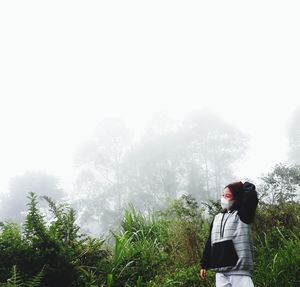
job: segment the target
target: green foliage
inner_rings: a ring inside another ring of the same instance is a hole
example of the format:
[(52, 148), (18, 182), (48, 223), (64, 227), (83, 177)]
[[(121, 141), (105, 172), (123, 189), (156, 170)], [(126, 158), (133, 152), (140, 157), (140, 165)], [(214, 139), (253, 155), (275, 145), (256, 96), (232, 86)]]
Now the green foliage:
[(124, 286), (128, 284), (132, 285), (137, 284), (142, 284), (142, 278), (147, 281), (155, 275), (158, 269), (163, 263), (167, 255), (164, 250), (162, 242), (163, 225), (152, 217), (148, 218), (138, 213), (132, 208), (126, 211), (122, 223), (122, 229), (118, 234), (114, 234), (115, 244), (114, 258), (112, 262), (111, 272), (115, 282), (115, 286)]
[[(27, 260), (31, 255), (31, 249), (26, 242), (22, 233), (19, 226), (15, 223), (9, 222), (1, 223), (0, 248), (0, 282), (4, 282), (9, 275), (11, 271), (12, 265), (18, 265), (27, 264)], [(33, 275), (33, 273), (29, 273), (29, 275)]]
[(43, 270), (40, 272), (26, 283), (25, 286), (30, 287), (36, 287), (40, 286), (42, 279), (44, 275), (44, 270)]
[[(47, 200), (54, 217), (52, 222), (46, 223), (44, 218), (38, 208), (38, 200), (36, 194), (32, 193), (29, 196), (28, 211), (23, 230), (17, 225), (13, 223), (2, 223), (1, 226), (2, 231), (0, 235), (0, 282), (4, 282), (9, 275), (10, 270), (14, 265), (18, 266), (20, 276), (24, 278), (24, 282), (28, 282), (33, 285), (38, 283), (38, 277), (34, 277), (43, 267), (42, 287), (58, 286), (93, 286), (88, 284), (94, 281), (98, 284), (103, 276), (103, 281), (108, 268), (107, 259), (110, 253), (104, 247), (104, 241), (99, 239), (95, 239), (79, 234), (79, 228), (76, 224), (76, 215), (74, 210), (64, 205), (57, 205), (50, 199)], [(17, 276), (13, 277), (17, 280)]]
[(215, 286), (214, 281), (214, 277), (212, 273), (208, 273), (208, 277), (205, 281), (201, 281), (199, 277), (199, 268), (198, 263), (194, 265), (189, 267), (185, 267), (177, 268), (171, 271), (166, 270), (165, 274), (160, 274), (160, 276), (149, 282), (147, 286), (152, 287), (173, 287), (177, 286), (190, 287), (200, 287), (204, 286), (211, 287)]
[(7, 280), (7, 284), (4, 284), (8, 286), (17, 287), (23, 285), (23, 282), (22, 284), (21, 279), (17, 271), (16, 266), (13, 266), (12, 271), (12, 277)]
[(208, 222), (202, 217), (203, 210), (198, 205), (194, 198), (189, 195), (183, 195), (180, 199), (171, 201), (169, 208), (162, 212), (158, 213), (160, 216), (160, 220), (165, 221), (167, 225), (166, 232), (165, 248), (171, 259), (179, 264), (184, 264), (191, 265), (198, 262), (202, 246), (206, 240), (209, 226)]
[(199, 206), (196, 200), (190, 195), (185, 195), (184, 193), (179, 200), (172, 200), (170, 206), (164, 211), (159, 213), (162, 215), (173, 219), (178, 219), (187, 222), (191, 222), (198, 221), (201, 217), (201, 212), (199, 212)]
[(269, 173), (261, 178), (263, 182), (262, 186), (259, 188), (261, 199), (265, 202), (273, 205), (280, 204), (288, 202), (292, 202), (295, 200), (297, 187), (300, 186), (300, 165), (290, 165), (281, 163), (276, 165), (275, 165), (274, 169)]
[(19, 274), (16, 266), (15, 265), (12, 267), (11, 274), (11, 278), (7, 279), (7, 283), (0, 283), (0, 286), (7, 287), (39, 287), (41, 283), (42, 279), (44, 275), (44, 271), (43, 269), (37, 274), (30, 279), (25, 282), (24, 282)]
[[(265, 234), (271, 234), (272, 236), (268, 238), (268, 241), (271, 241), (271, 245), (277, 247), (281, 244), (281, 234), (287, 239), (292, 239), (296, 236), (300, 237), (300, 208), (299, 203), (295, 202), (288, 202), (277, 205), (267, 205), (265, 204), (257, 210), (256, 215), (255, 221), (252, 227), (254, 233), (254, 237), (255, 243), (259, 243), (265, 240)], [(280, 230), (280, 233), (277, 231)]]
[[(169, 208), (163, 211), (146, 216), (137, 211), (132, 207), (125, 211), (123, 220), (121, 225), (122, 229), (116, 234), (114, 234), (115, 242), (115, 248), (111, 272), (114, 279), (114, 286), (205, 286), (199, 283), (199, 267), (198, 263), (203, 243), (206, 239), (209, 225), (202, 217), (202, 212), (197, 203), (192, 197), (184, 195), (180, 199), (172, 201)], [(185, 285), (179, 285), (186, 279)]]
[(113, 285), (113, 275), (112, 274), (108, 274), (107, 277), (107, 287), (112, 287)]
[(214, 216), (222, 210), (221, 204), (219, 200), (213, 200), (211, 199), (206, 202), (202, 202), (202, 204), (208, 211), (209, 215), (213, 217)]
[[(275, 229), (272, 233), (264, 234), (264, 241), (261, 241), (259, 248), (256, 248), (256, 255), (254, 279), (257, 287), (277, 287), (281, 286), (294, 287), (300, 282), (300, 272), (299, 268), (300, 264), (300, 237), (294, 236), (294, 238), (288, 238), (284, 236), (280, 229)], [(274, 236), (278, 240), (275, 246), (274, 244)]]
[(33, 243), (37, 243), (38, 240), (42, 239), (42, 240), (46, 238), (47, 234), (45, 224), (43, 217), (40, 213), (37, 206), (38, 204), (37, 195), (32, 192), (28, 195), (29, 203), (27, 204), (28, 208), (28, 213), (26, 217), (25, 224), (25, 239)]

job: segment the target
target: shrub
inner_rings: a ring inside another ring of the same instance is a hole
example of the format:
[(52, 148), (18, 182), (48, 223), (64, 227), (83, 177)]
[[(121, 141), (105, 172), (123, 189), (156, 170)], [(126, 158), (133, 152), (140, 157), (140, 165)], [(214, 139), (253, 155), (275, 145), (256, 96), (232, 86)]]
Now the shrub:
[(53, 201), (48, 200), (52, 212), (54, 216), (54, 220), (47, 225), (38, 208), (38, 202), (37, 197), (33, 192), (29, 196), (28, 211), (23, 230), (17, 225), (13, 223), (2, 223), (1, 227), (2, 231), (0, 235), (0, 256), (1, 264), (0, 281), (4, 282), (9, 275), (11, 269), (14, 265), (18, 265), (18, 273), (25, 281), (37, 274), (44, 268), (42, 282), (42, 286), (47, 287), (53, 286), (57, 287), (62, 286), (76, 286), (80, 287), (85, 286), (87, 274), (92, 269), (96, 270), (95, 275), (100, 283), (103, 275), (103, 282), (106, 272), (106, 263), (102, 264), (109, 256), (109, 252), (103, 248), (103, 241), (99, 240), (93, 240), (87, 236), (84, 236), (79, 233), (79, 228), (75, 223), (76, 212), (67, 206), (61, 205), (56, 205)]
[(281, 286), (294, 287), (300, 282), (300, 242), (299, 238), (290, 239), (286, 239), (278, 229), (279, 236), (276, 237), (280, 242), (280, 248), (272, 246), (273, 238), (275, 231), (269, 234), (265, 234), (265, 239), (256, 251), (256, 256), (254, 274), (254, 278), (256, 286), (261, 287), (277, 287)]

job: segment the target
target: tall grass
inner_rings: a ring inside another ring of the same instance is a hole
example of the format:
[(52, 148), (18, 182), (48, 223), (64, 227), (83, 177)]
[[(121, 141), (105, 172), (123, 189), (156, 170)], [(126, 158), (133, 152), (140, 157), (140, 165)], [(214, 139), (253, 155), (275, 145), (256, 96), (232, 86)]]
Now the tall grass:
[(209, 223), (203, 220), (199, 207), (192, 204), (187, 204), (187, 199), (182, 199), (173, 202), (169, 209), (159, 213), (146, 216), (138, 212), (132, 207), (125, 212), (120, 231), (115, 235), (114, 257), (112, 264), (111, 272), (114, 282), (114, 286), (210, 286), (211, 278), (204, 282), (199, 281), (199, 258), (201, 253), (201, 249), (207, 236)]
[(115, 240), (114, 256), (112, 263), (111, 273), (114, 279), (114, 286), (135, 286), (135, 284), (142, 286), (142, 281), (147, 281), (154, 277), (159, 269), (159, 266), (162, 266), (167, 257), (161, 238), (163, 231), (163, 225), (152, 217), (147, 217), (138, 213), (132, 208), (126, 211), (122, 223), (122, 229), (119, 233), (114, 234)]
[[(256, 248), (256, 251), (254, 279), (257, 287), (277, 287), (281, 286), (292, 287), (300, 286), (300, 240), (294, 232), (283, 234), (283, 231), (276, 227), (270, 233), (264, 233), (264, 238)], [(276, 244), (273, 244), (275, 237), (277, 240)]]

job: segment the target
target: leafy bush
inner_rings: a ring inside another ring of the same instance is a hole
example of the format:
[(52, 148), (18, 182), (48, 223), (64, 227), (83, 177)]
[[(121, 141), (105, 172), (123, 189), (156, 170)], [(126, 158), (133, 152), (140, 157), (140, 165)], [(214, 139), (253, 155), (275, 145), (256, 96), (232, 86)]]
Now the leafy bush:
[(16, 266), (13, 266), (12, 269), (11, 274), (12, 272), (11, 279), (10, 277), (7, 281), (7, 283), (0, 283), (0, 286), (5, 287), (39, 287), (41, 283), (43, 276), (43, 270), (42, 270), (36, 275), (32, 278), (25, 282), (23, 281), (18, 272)]
[(47, 225), (38, 208), (38, 203), (37, 196), (33, 193), (29, 194), (28, 212), (23, 229), (13, 223), (2, 223), (1, 227), (2, 231), (0, 235), (0, 258), (1, 262), (0, 277), (0, 281), (4, 282), (9, 275), (11, 269), (14, 265), (18, 266), (19, 274), (25, 281), (37, 274), (44, 268), (42, 284), (44, 287), (53, 286), (86, 286), (86, 274), (93, 268), (97, 268), (97, 281), (101, 281), (100, 276), (103, 275), (103, 282), (106, 272), (105, 267), (100, 266), (109, 256), (109, 252), (103, 248), (103, 241), (99, 240), (93, 240), (86, 236), (79, 234), (79, 228), (75, 223), (75, 211), (67, 206), (57, 205), (49, 199), (48, 201), (54, 216), (54, 220)]
[[(292, 239), (296, 237), (300, 237), (300, 204), (296, 202), (291, 203), (286, 203), (278, 204), (274, 205), (264, 204), (257, 210), (256, 215), (255, 221), (253, 225), (255, 243), (259, 244), (262, 240), (263, 242), (266, 234), (272, 234), (268, 238), (269, 244), (276, 248), (280, 247), (281, 241), (281, 235), (283, 235), (285, 239)], [(280, 229), (280, 233), (276, 232)]]

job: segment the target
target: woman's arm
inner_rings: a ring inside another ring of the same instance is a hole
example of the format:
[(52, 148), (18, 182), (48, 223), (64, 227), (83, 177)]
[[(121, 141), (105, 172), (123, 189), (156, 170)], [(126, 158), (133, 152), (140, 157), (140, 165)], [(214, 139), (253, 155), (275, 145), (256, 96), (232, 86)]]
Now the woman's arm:
[(242, 200), (239, 206), (238, 211), (240, 218), (244, 223), (249, 224), (253, 222), (254, 221), (255, 213), (258, 203), (258, 199), (256, 190), (255, 185), (249, 182), (245, 182), (243, 186), (243, 191), (244, 191)]
[(202, 257), (200, 261), (201, 268), (204, 269), (208, 269), (209, 267), (210, 258), (211, 248), (211, 236), (210, 234), (206, 242)]
[(210, 227), (209, 237), (208, 238), (205, 245), (202, 257), (200, 261), (201, 268), (204, 269), (209, 269), (210, 262), (211, 246), (211, 232), (213, 224), (213, 222), (212, 220)]

